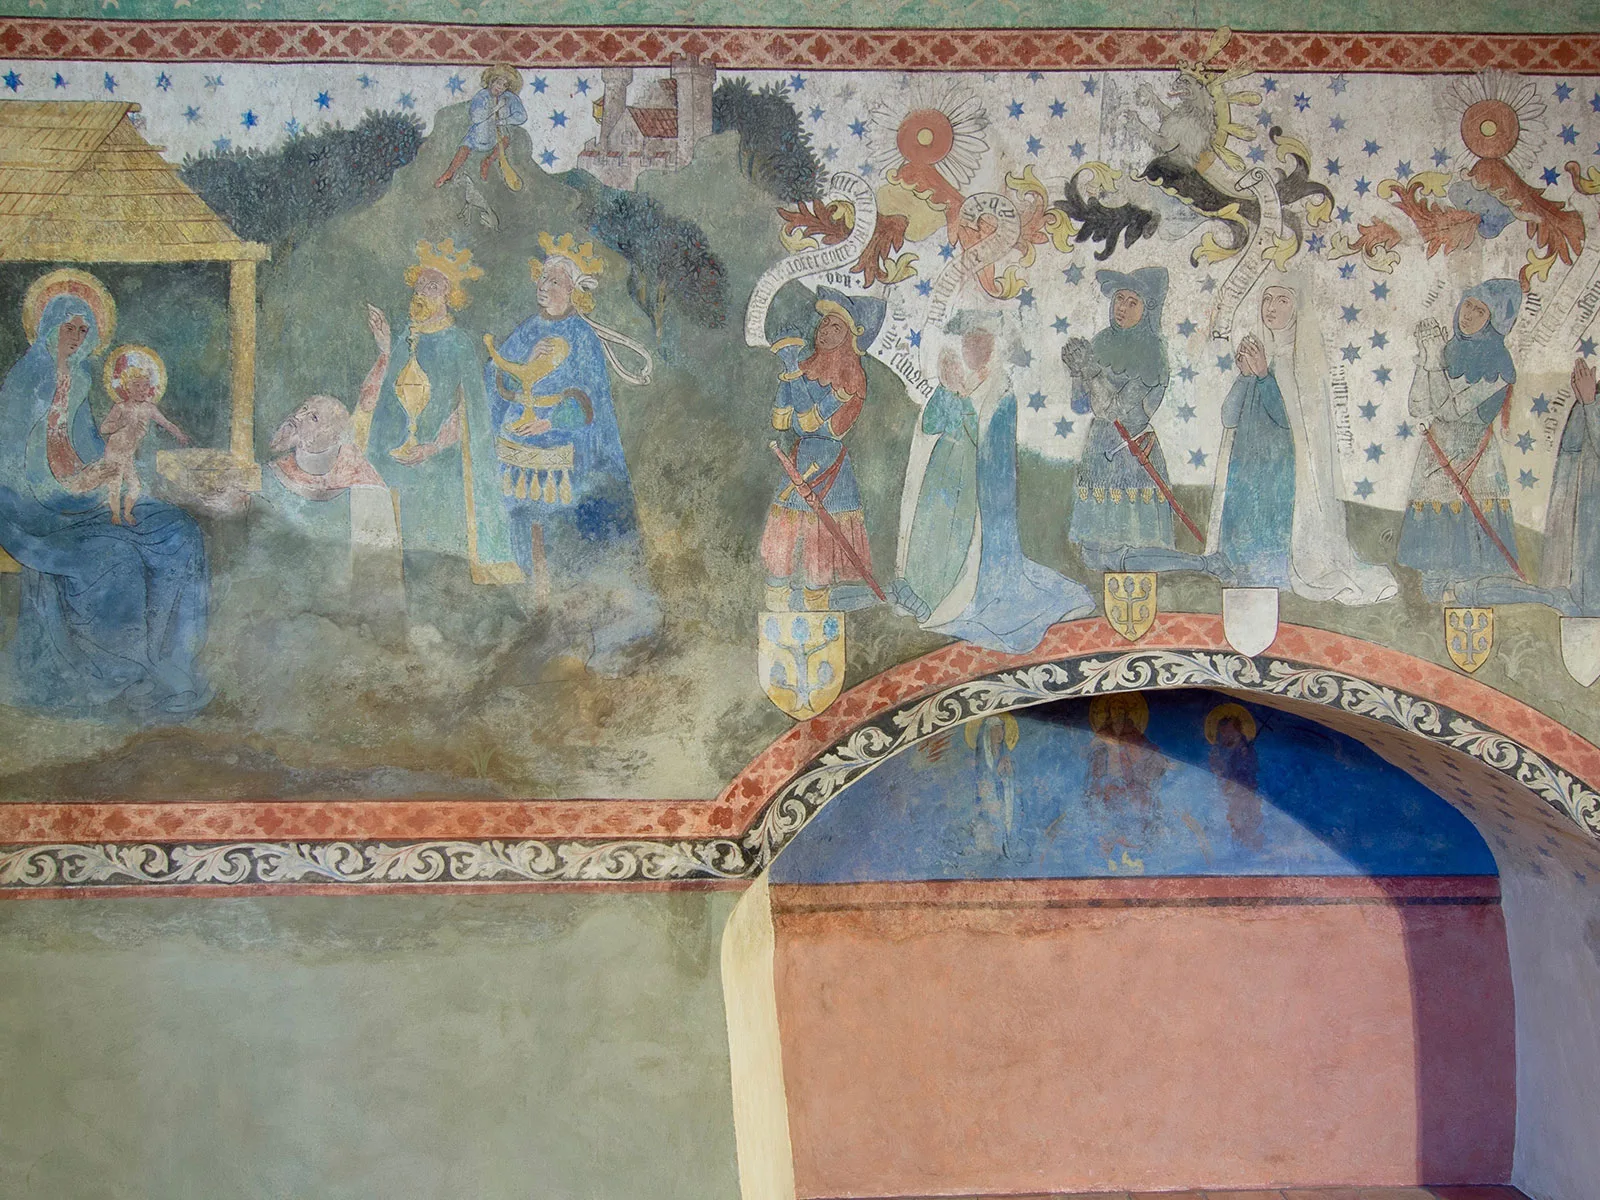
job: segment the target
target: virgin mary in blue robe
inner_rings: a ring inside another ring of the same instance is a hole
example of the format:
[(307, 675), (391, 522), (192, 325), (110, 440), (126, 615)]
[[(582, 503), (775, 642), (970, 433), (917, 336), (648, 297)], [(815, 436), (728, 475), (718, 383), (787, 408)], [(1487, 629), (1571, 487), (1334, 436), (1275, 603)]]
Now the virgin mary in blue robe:
[(197, 523), (183, 510), (145, 495), (134, 507), (135, 524), (115, 524), (101, 493), (75, 494), (59, 483), (48, 462), (47, 418), (55, 391), (58, 336), (62, 325), (76, 315), (88, 323), (88, 334), (67, 361), (71, 379), (66, 418), (72, 448), (84, 463), (92, 463), (105, 453), (87, 401), (91, 384), (90, 360), (101, 339), (91, 306), (73, 295), (57, 295), (44, 306), (32, 346), (0, 385), (0, 546), (21, 566), (21, 609), (15, 639), (0, 658), (0, 699), (17, 706), (76, 716), (109, 716), (156, 721), (186, 718), (200, 710), (210, 698), (197, 658), (206, 642), (210, 582), (203, 538)]

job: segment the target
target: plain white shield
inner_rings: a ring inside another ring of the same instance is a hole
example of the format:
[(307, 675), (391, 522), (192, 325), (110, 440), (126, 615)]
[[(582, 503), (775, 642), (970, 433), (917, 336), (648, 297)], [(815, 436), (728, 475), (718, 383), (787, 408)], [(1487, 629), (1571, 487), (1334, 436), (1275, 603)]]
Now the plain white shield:
[(1563, 661), (1570, 674), (1584, 687), (1590, 687), (1600, 676), (1600, 617), (1563, 617), (1560, 621), (1560, 638)]
[(1222, 607), (1224, 631), (1229, 644), (1240, 653), (1252, 657), (1266, 650), (1276, 638), (1279, 613), (1279, 591), (1275, 588), (1224, 588), (1222, 594)]

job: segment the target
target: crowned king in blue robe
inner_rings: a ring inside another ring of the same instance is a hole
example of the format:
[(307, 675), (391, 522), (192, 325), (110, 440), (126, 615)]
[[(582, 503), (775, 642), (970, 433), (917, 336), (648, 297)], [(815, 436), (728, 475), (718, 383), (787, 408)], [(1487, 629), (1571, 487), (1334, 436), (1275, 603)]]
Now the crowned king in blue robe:
[[(513, 557), (495, 469), (495, 443), (489, 403), (485, 400), (481, 345), (456, 324), (425, 332), (405, 331), (395, 334), (388, 372), (372, 421), (367, 454), (398, 499), (402, 545), (406, 551), (434, 551), (468, 558), (473, 581), (483, 583), (515, 582), (523, 576)], [(418, 418), (417, 439), (423, 446), (434, 442), (459, 402), (464, 412), (460, 441), (419, 462), (404, 465), (389, 453), (407, 440), (408, 417), (396, 394), (396, 383), (413, 358), (429, 385), (429, 401)]]

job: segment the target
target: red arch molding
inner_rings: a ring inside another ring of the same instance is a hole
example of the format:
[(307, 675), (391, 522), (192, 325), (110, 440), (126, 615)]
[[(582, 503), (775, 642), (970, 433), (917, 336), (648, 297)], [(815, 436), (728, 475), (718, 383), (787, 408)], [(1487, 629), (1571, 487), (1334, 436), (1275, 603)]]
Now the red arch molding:
[[(679, 55), (696, 54), (726, 69), (892, 70), (1087, 70), (1171, 68), (1199, 57), (1211, 31), (1166, 29), (849, 29), (732, 27), (548, 26), (386, 22), (9, 18), (0, 22), (0, 58), (170, 62), (326, 62), (426, 64), (475, 64), (495, 60), (536, 67), (662, 66)], [(1469, 73), (1492, 67), (1527, 74), (1588, 74), (1600, 72), (1600, 34), (1491, 34), (1436, 32), (1236, 32), (1219, 65), (1253, 60), (1280, 72)]]
[[(1167, 686), (1227, 687), (1361, 714), (1466, 754), (1517, 781), (1600, 839), (1600, 800), (1589, 781), (1600, 780), (1600, 748), (1529, 706), (1457, 672), (1360, 639), (1303, 626), (1283, 625), (1271, 648), (1251, 661), (1227, 647), (1220, 617), (1168, 613), (1136, 645), (1098, 618), (1058, 625), (1030, 654), (1012, 656), (957, 643), (903, 664), (849, 690), (824, 713), (789, 730), (758, 756), (713, 800), (422, 801), (0, 804), (0, 895), (179, 894), (572, 888), (741, 886), (838, 789), (904, 744), (987, 711), (1044, 702), (1057, 695)], [(912, 709), (920, 726), (904, 733)]]

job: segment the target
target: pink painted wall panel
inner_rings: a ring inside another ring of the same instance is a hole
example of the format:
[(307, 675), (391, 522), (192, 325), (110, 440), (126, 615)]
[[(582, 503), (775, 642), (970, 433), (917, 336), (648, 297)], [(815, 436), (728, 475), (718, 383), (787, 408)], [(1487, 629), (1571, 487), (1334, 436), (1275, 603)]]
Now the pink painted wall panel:
[(1332, 880), (1322, 898), (1304, 878), (1274, 897), (1270, 881), (1240, 881), (1248, 896), (1195, 895), (1185, 880), (1095, 881), (1093, 890), (1056, 882), (775, 887), (776, 983), (797, 1181), (802, 1198), (1290, 1185), (1504, 1182), (1510, 1172), (1515, 1114), (1514, 1005), (1496, 880), (1460, 880), (1460, 897), (1436, 879), (1399, 903)]

